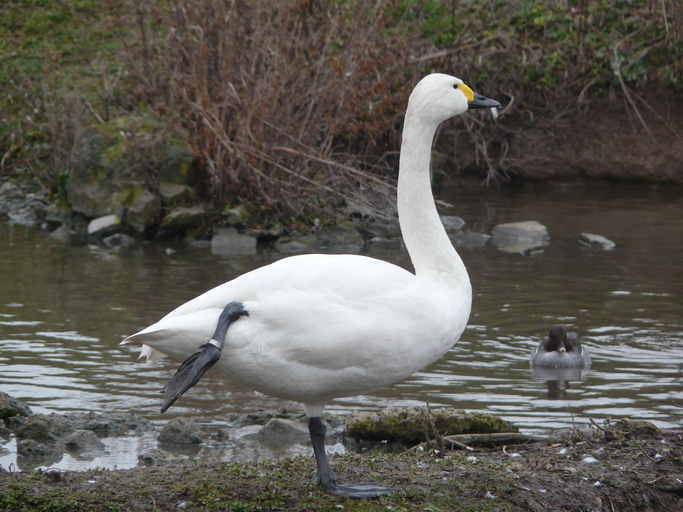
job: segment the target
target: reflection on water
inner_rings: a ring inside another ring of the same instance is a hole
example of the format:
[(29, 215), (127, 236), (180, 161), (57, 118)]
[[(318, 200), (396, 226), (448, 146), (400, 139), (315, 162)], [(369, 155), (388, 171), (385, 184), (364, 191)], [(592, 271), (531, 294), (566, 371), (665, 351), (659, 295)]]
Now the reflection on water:
[[(445, 404), (496, 414), (517, 424), (524, 431), (538, 433), (600, 419), (626, 416), (649, 420), (665, 428), (679, 426), (683, 415), (683, 275), (680, 258), (683, 248), (680, 190), (661, 190), (650, 187), (537, 188), (488, 195), (484, 200), (475, 194), (447, 190), (441, 197), (457, 205), (457, 210), (443, 213), (463, 215), (471, 229), (487, 231), (497, 223), (536, 219), (548, 227), (553, 241), (540, 255), (528, 257), (501, 253), (492, 248), (461, 251), (475, 290), (472, 318), (461, 342), (437, 363), (404, 382), (372, 394), (336, 400), (329, 409), (344, 413), (352, 409), (399, 405)], [(273, 255), (228, 258), (213, 256), (207, 248), (180, 247), (171, 255), (155, 244), (119, 254), (88, 246), (69, 247), (39, 231), (0, 222), (0, 390), (27, 401), (36, 412), (117, 410), (136, 412), (159, 422), (160, 389), (172, 373), (172, 363), (142, 364), (130, 349), (117, 346), (122, 337), (152, 322), (183, 301), (245, 271), (271, 261)], [(563, 324), (578, 332), (594, 361), (584, 380), (562, 380), (553, 384), (532, 377), (528, 356), (552, 324)], [(280, 401), (252, 393), (232, 393), (219, 378), (205, 379), (163, 419), (187, 415), (219, 418), (227, 412), (277, 407)], [(617, 248), (606, 253), (579, 247), (576, 240), (581, 231), (597, 232), (617, 242)], [(407, 256), (397, 244), (395, 248), (370, 248), (369, 254), (408, 266)]]

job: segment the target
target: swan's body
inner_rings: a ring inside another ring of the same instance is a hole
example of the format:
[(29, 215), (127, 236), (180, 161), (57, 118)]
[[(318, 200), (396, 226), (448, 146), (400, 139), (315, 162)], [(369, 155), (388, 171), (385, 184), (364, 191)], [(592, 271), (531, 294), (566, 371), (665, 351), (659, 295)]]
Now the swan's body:
[(420, 278), (395, 265), (363, 256), (315, 254), (289, 257), (242, 275), (182, 305), (151, 326), (127, 339), (141, 342), (176, 359), (184, 359), (210, 338), (225, 303), (240, 301), (250, 314), (230, 327), (221, 359), (216, 366), (234, 384), (281, 398), (303, 402), (309, 408), (322, 405), (332, 398), (353, 395), (399, 381), (437, 359), (449, 349), (462, 333), (470, 310), (471, 292), (467, 280), (460, 289), (438, 279)]
[[(496, 107), (498, 102), (477, 96), (456, 77), (434, 73), (424, 78), (412, 92), (406, 113), (401, 151), (398, 190), (398, 214), (403, 237), (416, 274), (384, 261), (356, 255), (307, 255), (290, 257), (239, 276), (185, 303), (154, 324), (123, 341), (142, 344), (177, 359), (185, 359), (212, 336), (225, 339), (212, 343), (223, 351), (215, 363), (223, 376), (239, 385), (274, 396), (302, 402), (311, 421), (309, 425), (323, 488), (343, 495), (334, 482), (326, 484), (331, 474), (319, 441), (325, 437), (319, 419), (325, 403), (334, 398), (362, 393), (400, 381), (443, 355), (460, 338), (470, 314), (472, 291), (467, 271), (447, 236), (435, 207), (431, 189), (429, 166), (432, 143), (437, 126), (443, 121), (472, 107)], [(229, 303), (246, 311), (242, 316), (220, 316)], [(204, 366), (191, 384), (187, 375), (176, 375), (176, 384), (187, 379), (185, 390), (200, 378)], [(186, 361), (184, 371), (192, 365)]]
[(580, 369), (589, 367), (591, 363), (589, 351), (582, 346), (576, 333), (572, 332), (567, 332), (562, 326), (553, 326), (550, 330), (547, 338), (543, 339), (530, 357), (530, 362), (533, 368), (554, 369)]

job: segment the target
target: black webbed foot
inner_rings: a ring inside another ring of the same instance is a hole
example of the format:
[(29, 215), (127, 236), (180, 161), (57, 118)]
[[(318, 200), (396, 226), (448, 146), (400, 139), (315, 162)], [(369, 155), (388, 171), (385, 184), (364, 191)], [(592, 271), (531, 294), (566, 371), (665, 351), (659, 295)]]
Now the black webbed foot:
[(352, 498), (374, 498), (389, 494), (398, 491), (398, 489), (381, 487), (369, 485), (344, 485), (336, 483), (336, 476), (330, 467), (327, 455), (325, 449), (325, 442), (326, 428), (319, 417), (311, 417), (309, 420), (309, 431), (318, 469), (318, 481), (321, 488), (325, 491), (337, 496)]
[(207, 343), (199, 347), (201, 348), (182, 363), (172, 378), (163, 389), (165, 396), (164, 402), (161, 408), (161, 413), (163, 413), (183, 394), (197, 383), (208, 369), (216, 363), (221, 358), (221, 350), (211, 343)]
[(240, 302), (230, 302), (221, 313), (212, 339), (200, 346), (198, 351), (193, 354), (182, 363), (172, 378), (163, 389), (165, 396), (164, 402), (161, 408), (161, 413), (165, 412), (178, 398), (199, 381), (206, 371), (210, 368), (220, 359), (228, 328), (231, 324), (242, 316), (249, 315)]

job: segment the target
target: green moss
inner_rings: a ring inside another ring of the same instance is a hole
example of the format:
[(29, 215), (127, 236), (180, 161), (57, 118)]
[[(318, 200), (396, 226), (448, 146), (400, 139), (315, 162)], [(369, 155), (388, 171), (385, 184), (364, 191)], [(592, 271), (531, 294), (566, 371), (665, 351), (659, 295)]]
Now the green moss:
[(376, 413), (365, 413), (354, 416), (347, 423), (347, 434), (356, 440), (381, 441), (387, 441), (391, 443), (398, 443), (409, 446), (440, 436), (470, 433), (514, 432), (518, 429), (502, 419), (491, 415), (466, 413), (449, 408), (444, 408), (428, 410), (423, 408), (389, 408)]

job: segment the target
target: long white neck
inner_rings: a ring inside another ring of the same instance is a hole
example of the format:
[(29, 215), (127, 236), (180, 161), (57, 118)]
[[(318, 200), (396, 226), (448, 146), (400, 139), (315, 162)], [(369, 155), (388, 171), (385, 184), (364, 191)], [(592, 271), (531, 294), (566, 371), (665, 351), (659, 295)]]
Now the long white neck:
[(400, 157), (397, 202), (399, 221), (404, 241), (414, 267), (416, 276), (432, 277), (437, 275), (463, 286), (470, 287), (469, 279), (465, 266), (449, 240), (435, 206), (431, 187), (430, 170), (431, 149), (437, 125), (421, 121), (409, 108), (404, 123)]

